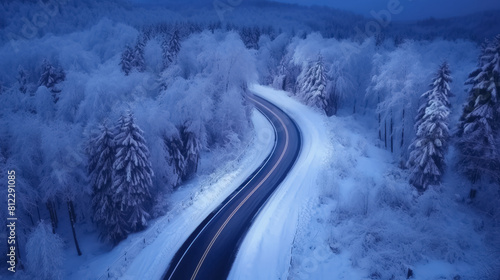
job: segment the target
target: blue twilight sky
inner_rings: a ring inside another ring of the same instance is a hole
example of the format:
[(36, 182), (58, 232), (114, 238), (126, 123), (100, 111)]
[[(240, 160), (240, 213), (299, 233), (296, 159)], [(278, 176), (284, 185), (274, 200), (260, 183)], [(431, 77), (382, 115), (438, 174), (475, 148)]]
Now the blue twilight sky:
[(346, 0), (273, 0), (278, 2), (293, 3), (305, 5), (324, 5), (361, 14), (370, 17), (370, 11), (379, 11), (386, 8), (390, 1), (398, 2), (402, 9), (401, 13), (394, 15), (394, 19), (401, 20), (408, 20), (423, 19), (431, 17), (441, 18), (448, 17), (458, 16), (488, 10), (500, 10), (500, 0)]

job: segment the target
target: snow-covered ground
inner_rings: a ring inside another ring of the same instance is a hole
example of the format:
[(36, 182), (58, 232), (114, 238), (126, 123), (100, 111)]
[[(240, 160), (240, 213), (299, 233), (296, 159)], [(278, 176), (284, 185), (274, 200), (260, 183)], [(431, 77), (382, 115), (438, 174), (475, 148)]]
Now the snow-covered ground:
[(69, 263), (68, 267), (80, 267), (75, 270), (65, 272), (64, 279), (160, 279), (174, 255), (183, 243), (208, 214), (212, 211), (232, 192), (262, 163), (273, 148), (275, 138), (272, 126), (264, 116), (255, 110), (252, 115), (255, 134), (250, 144), (235, 152), (233, 159), (209, 174), (203, 175), (203, 170), (214, 170), (210, 163), (224, 161), (220, 159), (209, 158), (218, 156), (208, 152), (202, 160), (200, 169), (202, 174), (178, 189), (170, 196), (168, 205), (172, 205), (165, 216), (152, 221), (148, 229), (143, 232), (132, 234), (109, 252), (104, 253), (97, 248), (90, 249), (91, 244), (97, 237), (91, 236), (82, 240), (81, 246), (87, 249), (87, 253), (80, 257), (73, 257), (75, 250), (66, 252)]
[[(374, 121), (359, 115), (326, 118), (323, 113), (299, 103), (285, 92), (254, 84), (252, 90), (280, 107), (296, 121), (302, 132), (302, 150), (298, 160), (288, 176), (260, 211), (243, 242), (228, 279), (405, 279), (409, 268), (414, 272), (414, 279), (495, 279), (499, 273), (500, 226), (497, 218), (481, 213), (465, 202), (469, 186), (454, 174), (448, 174), (441, 188), (432, 188), (419, 196), (408, 183), (406, 171), (397, 168), (391, 155), (376, 138), (377, 132), (369, 125)], [(63, 279), (160, 279), (175, 253), (196, 226), (256, 169), (270, 152), (274, 143), (274, 133), (271, 125), (260, 113), (254, 112), (252, 116), (255, 134), (249, 145), (235, 150), (233, 155), (219, 155), (215, 152), (205, 154), (200, 167), (200, 175), (178, 189), (169, 197), (167, 214), (151, 222), (147, 230), (133, 234), (113, 249), (98, 243), (95, 234), (83, 234), (80, 241), (85, 255), (77, 257), (72, 246), (68, 246), (65, 253), (66, 267), (78, 268), (64, 271)], [(212, 162), (227, 162), (222, 167), (213, 167)]]
[(432, 187), (420, 196), (408, 182), (408, 172), (397, 167), (391, 154), (382, 147), (383, 143), (378, 144), (376, 126), (368, 127), (371, 122), (364, 116), (355, 115), (347, 117), (332, 117), (328, 119), (328, 129), (332, 150), (328, 165), (321, 172), (320, 178), (309, 186), (319, 194), (304, 208), (299, 220), (300, 228), (293, 246), (290, 279), (406, 279), (410, 268), (413, 272), (413, 279), (496, 279), (500, 276), (499, 257), (500, 234), (498, 219), (467, 203), (469, 184), (450, 169), (440, 187)]
[(438, 279), (497, 279), (500, 274), (499, 263), (500, 227), (498, 219), (476, 210), (466, 199), (469, 186), (454, 173), (449, 171), (442, 186), (432, 188), (420, 195), (409, 185), (406, 171), (400, 169), (390, 153), (382, 147), (383, 143), (377, 140), (376, 124), (370, 127), (374, 121), (360, 115), (327, 118), (322, 114), (299, 103), (284, 92), (254, 85), (253, 90), (259, 95), (275, 103), (294, 118), (302, 131), (304, 147), (297, 163), (285, 180), (263, 208), (245, 238), (238, 253), (229, 279), (407, 279), (409, 269), (413, 274), (413, 279), (431, 280)]

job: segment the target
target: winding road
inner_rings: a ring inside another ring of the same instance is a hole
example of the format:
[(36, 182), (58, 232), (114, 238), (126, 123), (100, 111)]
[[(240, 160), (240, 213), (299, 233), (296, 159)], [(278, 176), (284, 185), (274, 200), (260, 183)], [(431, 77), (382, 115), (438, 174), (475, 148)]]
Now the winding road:
[(299, 129), (293, 120), (280, 109), (271, 103), (255, 95), (251, 95), (246, 98), (270, 121), (274, 128), (276, 138), (273, 150), (260, 167), (215, 210), (202, 222), (184, 243), (174, 257), (165, 273), (163, 278), (168, 280), (181, 279), (219, 280), (227, 278), (240, 244), (258, 212), (274, 191), (284, 179), (294, 164), (299, 154), (301, 145), (301, 137)]

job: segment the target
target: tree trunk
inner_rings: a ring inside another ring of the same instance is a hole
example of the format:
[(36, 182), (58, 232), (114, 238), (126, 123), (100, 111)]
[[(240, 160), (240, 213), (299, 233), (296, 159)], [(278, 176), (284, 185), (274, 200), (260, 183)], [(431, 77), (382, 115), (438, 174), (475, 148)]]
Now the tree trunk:
[(46, 206), (49, 212), (50, 218), (52, 229), (53, 234), (57, 233), (56, 232), (56, 219), (54, 215), (53, 206), (51, 202), (49, 201), (47, 201), (46, 204)]
[(58, 218), (57, 214), (56, 207), (55, 203), (52, 201), (51, 200), (52, 209), (54, 217), (55, 223), (56, 228), (58, 228)]
[[(379, 136), (379, 140), (382, 140), (381, 131), (381, 114), (379, 111), (378, 116), (378, 120)], [(378, 97), (378, 105), (380, 102), (380, 97)]]
[(402, 169), (406, 169), (406, 161), (404, 145), (405, 139), (405, 109), (403, 109), (402, 116), (402, 127), (400, 145), (400, 168)]
[(72, 232), (74, 239), (75, 246), (78, 254), (80, 256), (82, 255), (77, 239), (74, 225), (76, 220), (76, 216), (72, 200), (68, 200), (67, 202), (68, 210), (70, 221)]
[(382, 140), (381, 131), (381, 115), (379, 112), (378, 117), (378, 126), (379, 128), (378, 132), (379, 136), (379, 140)]
[(390, 145), (391, 149), (391, 153), (395, 152), (394, 151), (394, 144), (393, 146), (394, 141), (393, 128), (393, 116), (392, 111), (391, 109), (391, 113), (390, 128), (390, 138), (391, 142)]
[(41, 217), (39, 207), (38, 203), (39, 204), (38, 202), (37, 205), (37, 211), (39, 222), (41, 221)]
[(29, 213), (30, 221), (31, 219), (32, 226), (35, 226), (35, 224), (31, 213)]
[(402, 152), (403, 150), (405, 134), (405, 109), (403, 109), (402, 120), (402, 128), (401, 139), (400, 146)]
[(334, 110), (332, 115), (336, 115), (338, 111), (338, 107), (339, 99), (336, 95), (334, 98), (335, 102), (334, 100)]
[(195, 168), (194, 173), (197, 173), (199, 160), (200, 156), (198, 153), (196, 156), (195, 164)]
[(385, 149), (387, 149), (387, 120), (385, 120), (384, 123), (384, 137)]

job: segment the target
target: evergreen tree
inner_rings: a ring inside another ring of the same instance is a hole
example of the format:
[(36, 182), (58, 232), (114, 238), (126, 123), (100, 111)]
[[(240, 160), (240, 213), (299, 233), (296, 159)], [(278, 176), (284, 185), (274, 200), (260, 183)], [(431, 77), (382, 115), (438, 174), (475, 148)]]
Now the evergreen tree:
[[(113, 241), (119, 239), (117, 235), (113, 230), (116, 226), (117, 218), (113, 216), (118, 208), (113, 204), (112, 193), (113, 166), (115, 155), (115, 149), (114, 136), (111, 130), (105, 124), (100, 126), (100, 133), (92, 138), (87, 149), (89, 156), (88, 172), (92, 188), (92, 201), (93, 221), (97, 224), (101, 231), (101, 239)], [(114, 236), (109, 235), (114, 234)]]
[(202, 144), (199, 135), (199, 126), (190, 121), (188, 121), (178, 127), (176, 133), (170, 137), (166, 137), (164, 141), (168, 152), (168, 161), (174, 170), (175, 178), (171, 178), (174, 183), (174, 186), (178, 186), (181, 182), (190, 178), (197, 170)]
[(142, 40), (138, 40), (138, 42), (135, 47), (133, 51), (133, 55), (131, 65), (140, 72), (144, 72), (146, 69), (146, 65), (144, 56), (145, 50), (145, 46), (146, 42)]
[(138, 40), (136, 45), (133, 49), (128, 45), (122, 53), (120, 64), (123, 72), (128, 76), (132, 70), (135, 69), (140, 72), (144, 72), (146, 69), (146, 65), (144, 56), (144, 52), (147, 36), (143, 34)]
[(239, 34), (243, 42), (248, 49), (258, 49), (259, 47), (259, 42), (261, 34), (261, 30), (257, 27), (243, 27), (239, 32)]
[(200, 155), (201, 148), (202, 146), (197, 134), (193, 129), (192, 123), (190, 122), (183, 125), (180, 130), (181, 137), (183, 141), (183, 156), (185, 160), (185, 167), (182, 173), (182, 180), (188, 179), (193, 174), (197, 172), (198, 163)]
[(463, 113), (460, 119), (457, 136), (459, 137), (458, 146), (460, 152), (459, 161), (459, 169), (474, 183), (480, 179), (482, 174), (495, 178), (499, 178), (499, 149), (500, 108), (498, 100), (498, 93), (500, 89), (500, 35), (498, 35), (493, 42), (485, 46), (480, 57), (477, 68), (470, 74), (466, 84), (471, 85), (468, 100), (463, 109)]
[(452, 81), (448, 64), (445, 62), (440, 67), (431, 85), (431, 90), (425, 92), (422, 96), (423, 103), (419, 109), (415, 124), (416, 136), (409, 148), (410, 152), (410, 157), (407, 165), (411, 173), (409, 182), (421, 191), (426, 190), (429, 185), (438, 184), (445, 170), (445, 162), (444, 157), (448, 145), (449, 135), (449, 130), (448, 117), (450, 113), (450, 106), (449, 97), (452, 96), (450, 89), (450, 84)]
[(304, 75), (298, 80), (299, 84), (298, 86), (301, 97), (308, 105), (313, 106), (320, 108), (324, 110), (327, 108), (327, 93), (326, 88), (327, 82), (325, 69), (322, 57), (320, 55), (316, 62), (311, 65), (308, 69)]
[(28, 89), (27, 87), (29, 75), (28, 74), (21, 65), (18, 68), (18, 74), (17, 79), (19, 86), (19, 91), (24, 94), (26, 93)]
[(180, 31), (176, 30), (171, 34), (170, 38), (165, 38), (162, 44), (163, 56), (165, 68), (166, 67), (172, 63), (173, 63), (177, 56), (180, 50), (180, 37), (179, 32)]
[(133, 68), (133, 64), (132, 63), (134, 59), (134, 53), (133, 49), (129, 46), (127, 46), (123, 52), (122, 52), (120, 64), (123, 72), (127, 75), (131, 72)]
[(291, 61), (287, 60), (289, 62), (285, 64), (285, 74), (283, 83), (284, 87), (284, 90), (289, 92), (296, 93), (297, 89), (297, 81), (301, 71), (301, 67), (300, 66), (295, 64)]
[(110, 204), (112, 204), (112, 207), (108, 208), (109, 210), (106, 217), (106, 232), (100, 237), (104, 240), (109, 241), (116, 245), (122, 240), (126, 238), (129, 232), (130, 232), (128, 224), (123, 211), (120, 208), (120, 203), (113, 201), (113, 197), (109, 197)]
[(42, 64), (42, 73), (37, 86), (45, 86), (50, 90), (52, 94), (54, 99), (55, 104), (58, 100), (58, 94), (62, 91), (55, 86), (65, 80), (66, 75), (62, 68), (53, 66), (51, 63), (46, 60), (44, 60)]
[(183, 174), (187, 164), (186, 159), (183, 152), (184, 146), (181, 138), (179, 134), (175, 134), (170, 137), (165, 138), (164, 142), (167, 149), (169, 158), (167, 159), (170, 165), (173, 167), (176, 178), (171, 178), (173, 183), (174, 187), (179, 185), (182, 181)]
[(283, 57), (280, 62), (278, 66), (276, 71), (274, 71), (276, 74), (273, 79), (273, 86), (275, 89), (282, 90), (286, 90), (286, 86), (287, 70), (286, 64), (285, 57)]
[(145, 227), (150, 216), (149, 212), (152, 202), (150, 191), (152, 184), (152, 179), (153, 173), (149, 157), (149, 151), (143, 136), (143, 132), (135, 123), (132, 113), (129, 112), (120, 118), (117, 128), (117, 134), (115, 135), (116, 149), (116, 154), (113, 166), (114, 172), (112, 190), (113, 197), (112, 198), (114, 204), (122, 211), (128, 227), (129, 231), (138, 231)]

